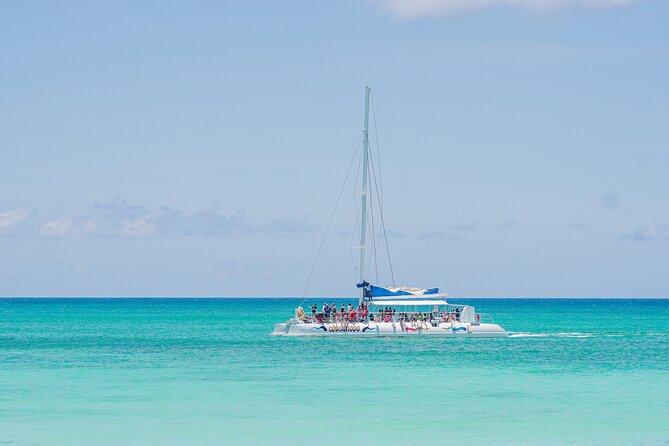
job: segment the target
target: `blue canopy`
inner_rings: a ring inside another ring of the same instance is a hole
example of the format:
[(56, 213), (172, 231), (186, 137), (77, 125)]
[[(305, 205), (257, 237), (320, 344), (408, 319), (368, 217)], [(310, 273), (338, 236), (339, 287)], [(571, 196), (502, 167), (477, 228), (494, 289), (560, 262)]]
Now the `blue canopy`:
[(437, 294), (439, 293), (439, 288), (424, 289), (404, 287), (393, 288), (389, 288), (372, 285), (370, 284), (371, 297), (395, 296), (403, 296), (416, 295), (414, 296)]

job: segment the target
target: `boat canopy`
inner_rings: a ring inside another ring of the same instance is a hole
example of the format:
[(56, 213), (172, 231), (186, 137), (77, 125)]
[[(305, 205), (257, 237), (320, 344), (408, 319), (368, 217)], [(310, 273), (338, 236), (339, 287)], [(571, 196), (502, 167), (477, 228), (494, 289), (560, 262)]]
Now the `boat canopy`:
[(400, 296), (414, 296), (435, 295), (439, 295), (439, 288), (422, 289), (410, 287), (397, 287), (393, 288), (389, 287), (382, 287), (370, 284), (370, 291), (371, 297)]
[(369, 305), (380, 306), (424, 306), (445, 305), (449, 304), (444, 300), (378, 300), (369, 302)]

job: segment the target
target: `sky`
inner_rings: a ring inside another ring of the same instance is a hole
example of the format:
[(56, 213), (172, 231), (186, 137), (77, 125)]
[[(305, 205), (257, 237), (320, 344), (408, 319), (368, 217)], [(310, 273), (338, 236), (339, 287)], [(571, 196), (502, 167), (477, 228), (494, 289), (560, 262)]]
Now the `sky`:
[[(669, 291), (669, 5), (665, 0), (441, 0), (233, 1), (1, 2), (0, 12), (0, 296), (301, 296), (362, 131), (364, 85), (372, 86), (385, 224), (397, 286), (442, 287), (453, 297), (669, 297)], [(308, 296), (355, 296), (354, 179), (349, 178), (306, 292)], [(379, 282), (392, 284), (380, 262)]]

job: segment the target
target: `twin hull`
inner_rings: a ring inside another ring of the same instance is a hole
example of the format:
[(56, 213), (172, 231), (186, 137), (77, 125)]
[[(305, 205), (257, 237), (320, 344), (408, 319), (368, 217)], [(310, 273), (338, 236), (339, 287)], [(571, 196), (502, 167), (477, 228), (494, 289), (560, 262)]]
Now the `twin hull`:
[(497, 324), (484, 323), (478, 324), (474, 323), (444, 322), (433, 324), (425, 322), (403, 322), (337, 323), (307, 323), (290, 321), (275, 325), (272, 335), (291, 336), (345, 336), (349, 335), (364, 336), (413, 336), (417, 335), (436, 336), (463, 336), (486, 337), (505, 337), (509, 334)]

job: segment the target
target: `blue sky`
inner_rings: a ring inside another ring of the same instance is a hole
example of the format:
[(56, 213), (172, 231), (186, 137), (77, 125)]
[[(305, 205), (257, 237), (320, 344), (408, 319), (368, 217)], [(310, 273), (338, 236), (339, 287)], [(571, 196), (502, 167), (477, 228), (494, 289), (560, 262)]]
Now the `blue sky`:
[[(351, 0), (334, 2), (295, 1), (159, 2), (2, 2), (0, 16), (0, 296), (300, 296), (361, 130), (363, 89), (369, 82), (389, 137), (381, 141), (386, 222), (398, 281), (406, 285), (441, 286), (454, 296), (669, 296), (669, 149), (669, 3), (657, 0)], [(350, 192), (335, 220), (307, 294), (324, 296), (355, 295), (351, 255)], [(416, 220), (388, 142), (394, 147), (420, 219)]]

